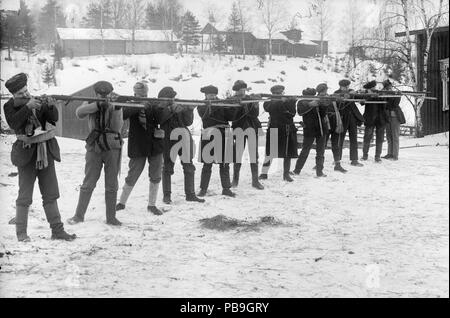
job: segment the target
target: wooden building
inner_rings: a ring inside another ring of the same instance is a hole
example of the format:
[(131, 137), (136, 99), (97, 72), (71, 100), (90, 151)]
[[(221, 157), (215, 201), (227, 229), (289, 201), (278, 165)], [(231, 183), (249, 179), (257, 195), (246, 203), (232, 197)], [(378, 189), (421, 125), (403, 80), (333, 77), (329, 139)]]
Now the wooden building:
[(171, 30), (135, 30), (134, 41), (132, 39), (132, 31), (127, 29), (103, 29), (69, 28), (57, 28), (57, 36), (59, 44), (62, 48), (64, 56), (82, 56), (120, 54), (142, 54), (165, 53), (176, 53), (178, 40)]
[[(425, 135), (435, 134), (449, 130), (449, 88), (448, 84), (449, 80), (448, 74), (449, 62), (449, 26), (444, 26), (436, 29), (432, 37), (428, 61), (428, 74), (427, 78), (428, 82), (428, 90), (431, 96), (437, 97), (439, 101), (426, 100), (422, 108), (423, 131)], [(416, 37), (416, 46), (417, 80), (419, 84), (419, 90), (423, 90), (424, 72), (424, 55), (426, 35), (425, 30), (415, 30), (410, 33)], [(405, 32), (396, 33), (397, 37), (406, 36)]]

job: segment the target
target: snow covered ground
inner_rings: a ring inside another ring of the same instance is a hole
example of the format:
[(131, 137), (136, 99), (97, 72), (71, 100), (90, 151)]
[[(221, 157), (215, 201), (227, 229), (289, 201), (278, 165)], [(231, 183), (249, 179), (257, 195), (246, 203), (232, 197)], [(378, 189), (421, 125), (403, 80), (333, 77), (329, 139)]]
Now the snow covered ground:
[[(0, 195), (2, 210), (0, 217), (1, 264), (0, 279), (0, 297), (103, 297), (110, 296), (133, 297), (428, 297), (449, 297), (449, 165), (448, 134), (442, 134), (421, 139), (401, 139), (401, 146), (427, 146), (401, 149), (400, 161), (367, 162), (361, 169), (349, 166), (348, 149), (344, 150), (344, 162), (349, 171), (345, 176), (333, 171), (331, 151), (326, 151), (325, 179), (314, 178), (314, 151), (300, 177), (290, 184), (281, 181), (281, 162), (275, 162), (263, 192), (251, 188), (249, 167), (244, 165), (241, 184), (234, 199), (221, 196), (218, 169), (214, 168), (210, 190), (205, 205), (184, 202), (182, 168), (177, 164), (174, 179), (174, 203), (163, 216), (157, 217), (146, 212), (148, 182), (145, 172), (138, 182), (125, 211), (119, 213), (118, 218), (125, 224), (119, 228), (107, 226), (104, 222), (103, 176), (99, 181), (87, 213), (86, 222), (75, 226), (66, 225), (66, 229), (77, 234), (79, 238), (71, 243), (51, 241), (37, 185), (29, 219), (29, 233), (33, 242), (24, 244), (16, 241), (14, 226), (6, 224), (14, 214), (14, 203), (17, 193), (17, 177), (8, 177), (15, 169), (10, 163), (9, 154), (13, 136), (0, 136)], [(84, 142), (59, 138), (63, 161), (56, 165), (61, 194), (59, 205), (64, 221), (74, 214), (84, 167)], [(264, 216), (274, 217), (276, 222), (254, 228), (219, 231), (202, 228), (199, 220), (220, 215), (253, 222)], [(128, 161), (124, 153), (120, 185), (124, 182)], [(197, 163), (196, 186), (199, 181), (201, 165)], [(164, 207), (159, 197), (158, 204)]]
[[(164, 206), (159, 198), (158, 203), (168, 211), (159, 218), (146, 212), (148, 183), (145, 171), (139, 180), (126, 208), (117, 217), (125, 224), (119, 229), (104, 224), (104, 180), (100, 178), (87, 213), (86, 222), (75, 226), (66, 225), (67, 231), (77, 233), (79, 239), (69, 243), (51, 241), (37, 184), (29, 219), (29, 232), (33, 242), (25, 244), (17, 243), (14, 226), (6, 224), (15, 213), (15, 200), (18, 192), (16, 170), (10, 163), (10, 150), (14, 136), (0, 135), (0, 297), (25, 297), (107, 296), (140, 297), (320, 297), (348, 296), (363, 297), (449, 297), (449, 168), (448, 133), (419, 139), (402, 137), (400, 161), (385, 161), (379, 165), (369, 160), (362, 169), (349, 166), (348, 149), (344, 149), (344, 166), (350, 170), (345, 176), (333, 171), (331, 151), (326, 152), (326, 179), (314, 178), (314, 150), (300, 176), (291, 185), (283, 182), (281, 176), (281, 162), (275, 161), (263, 192), (250, 187), (250, 168), (244, 164), (241, 184), (234, 199), (221, 196), (218, 167), (214, 167), (210, 189), (205, 205), (184, 202), (182, 168), (177, 164), (173, 180), (174, 204), (170, 207)], [(12, 61), (2, 61), (2, 81), (23, 70), (30, 75), (30, 89), (33, 94), (71, 94), (99, 80), (110, 80), (119, 94), (130, 94), (134, 81), (144, 79), (149, 82), (151, 97), (166, 85), (173, 86), (181, 98), (204, 98), (198, 88), (211, 84), (217, 85), (221, 96), (225, 96), (236, 79), (246, 80), (254, 93), (268, 92), (273, 84), (285, 84), (287, 94), (300, 94), (305, 87), (327, 82), (332, 91), (337, 88), (337, 82), (344, 77), (343, 71), (333, 73), (334, 61), (327, 59), (324, 65), (313, 59), (289, 59), (278, 57), (261, 67), (254, 56), (245, 60), (229, 57), (187, 55), (183, 57), (163, 55), (90, 57), (64, 60), (64, 70), (57, 72), (57, 86), (48, 88), (41, 79), (44, 54), (32, 56), (29, 64), (23, 54), (15, 52)], [(64, 221), (74, 214), (84, 170), (84, 142), (58, 137), (62, 152), (62, 161), (57, 167), (61, 196), (59, 204)], [(255, 227), (218, 231), (203, 228), (199, 220), (221, 215), (244, 221), (258, 221), (262, 217), (273, 217), (274, 221)], [(129, 160), (124, 151), (120, 184), (124, 182)], [(361, 82), (368, 79), (367, 69), (360, 69), (353, 74)], [(409, 105), (402, 103), (409, 125), (414, 117)], [(197, 163), (196, 184), (198, 188), (201, 166)], [(192, 130), (199, 131), (201, 123), (197, 117)], [(263, 112), (260, 119), (268, 118)]]

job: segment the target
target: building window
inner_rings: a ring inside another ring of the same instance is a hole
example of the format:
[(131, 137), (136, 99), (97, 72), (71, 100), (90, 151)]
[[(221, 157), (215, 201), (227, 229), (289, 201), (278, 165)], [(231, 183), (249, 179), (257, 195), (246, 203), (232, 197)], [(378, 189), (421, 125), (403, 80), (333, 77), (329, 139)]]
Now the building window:
[(449, 110), (449, 84), (448, 86), (449, 80), (448, 70), (449, 68), (449, 58), (446, 59), (438, 61), (440, 62), (440, 69), (442, 84), (443, 96), (443, 111), (445, 111)]

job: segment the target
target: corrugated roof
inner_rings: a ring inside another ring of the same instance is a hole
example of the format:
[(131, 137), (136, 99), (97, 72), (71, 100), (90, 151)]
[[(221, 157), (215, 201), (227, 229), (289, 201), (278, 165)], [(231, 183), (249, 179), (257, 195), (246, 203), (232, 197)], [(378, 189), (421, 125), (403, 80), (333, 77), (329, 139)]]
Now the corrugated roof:
[[(127, 40), (131, 41), (132, 34), (130, 29), (104, 29), (102, 30), (98, 29), (78, 28), (57, 28), (57, 31), (61, 40)], [(172, 30), (135, 30), (135, 41), (179, 41), (175, 34), (172, 34)]]

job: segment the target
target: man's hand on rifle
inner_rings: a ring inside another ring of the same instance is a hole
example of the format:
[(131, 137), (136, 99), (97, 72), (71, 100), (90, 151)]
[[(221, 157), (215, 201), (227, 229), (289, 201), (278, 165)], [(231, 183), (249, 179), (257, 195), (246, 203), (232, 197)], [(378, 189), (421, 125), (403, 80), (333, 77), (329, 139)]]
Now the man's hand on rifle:
[(40, 110), (42, 105), (41, 101), (33, 97), (27, 102), (26, 106), (31, 110), (35, 109)]

